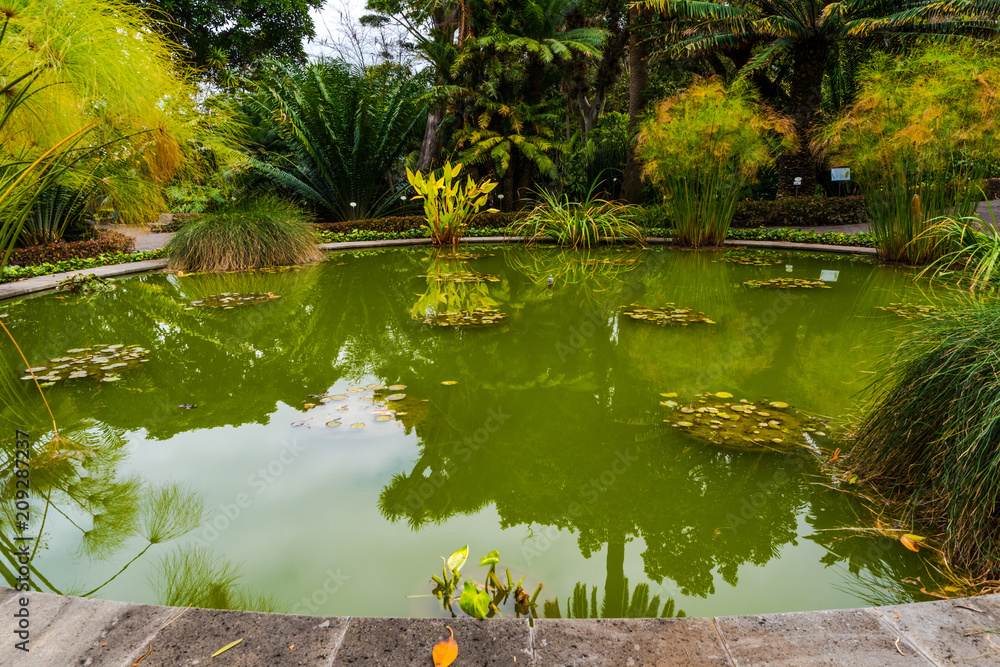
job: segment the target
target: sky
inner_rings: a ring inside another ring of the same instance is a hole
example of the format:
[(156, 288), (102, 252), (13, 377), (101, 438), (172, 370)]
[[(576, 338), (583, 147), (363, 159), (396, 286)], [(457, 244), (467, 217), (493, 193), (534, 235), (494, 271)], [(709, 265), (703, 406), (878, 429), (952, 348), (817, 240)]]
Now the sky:
[(310, 56), (333, 55), (331, 49), (323, 46), (322, 41), (339, 41), (344, 33), (341, 24), (341, 14), (349, 14), (355, 21), (366, 12), (365, 8), (366, 0), (327, 0), (321, 8), (311, 11), (316, 31), (316, 40), (305, 43), (305, 50)]

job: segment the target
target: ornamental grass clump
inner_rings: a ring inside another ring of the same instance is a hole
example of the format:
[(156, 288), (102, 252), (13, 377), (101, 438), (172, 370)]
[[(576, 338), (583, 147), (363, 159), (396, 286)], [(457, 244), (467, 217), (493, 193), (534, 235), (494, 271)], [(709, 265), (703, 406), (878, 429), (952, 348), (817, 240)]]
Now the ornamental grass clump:
[(300, 264), (318, 260), (321, 254), (316, 246), (316, 237), (310, 226), (307, 214), (291, 203), (272, 196), (265, 196), (220, 208), (216, 213), (205, 215), (187, 224), (178, 231), (168, 247), (170, 268), (185, 271), (209, 272), (250, 270), (263, 267)]
[(840, 164), (850, 166), (864, 196), (878, 250), (883, 261), (922, 264), (934, 261), (949, 250), (928, 233), (934, 219), (945, 215), (956, 218), (971, 215), (980, 199), (979, 187), (989, 165), (1000, 155), (1000, 132), (994, 119), (1000, 116), (1000, 69), (990, 57), (968, 50), (956, 50), (935, 46), (907, 59), (887, 54), (875, 56), (861, 77), (863, 83), (857, 101), (840, 117), (820, 131), (814, 146), (832, 157)]
[(1000, 577), (1000, 347), (1000, 301), (971, 302), (945, 317), (923, 319), (913, 324), (913, 332), (888, 359), (869, 392), (870, 403), (855, 434), (856, 442), (849, 459), (860, 482), (873, 486), (884, 495), (902, 500), (911, 519), (943, 534), (942, 551), (950, 563), (979, 577)]
[(793, 122), (761, 106), (748, 87), (736, 86), (727, 90), (720, 79), (712, 78), (694, 84), (689, 88), (658, 104), (650, 118), (643, 125), (639, 136), (638, 153), (645, 163), (643, 174), (662, 193), (673, 223), (675, 244), (688, 246), (723, 245), (741, 194), (763, 167), (773, 164), (778, 152), (794, 147)]
[(628, 216), (629, 206), (608, 201), (595, 196), (596, 181), (581, 202), (571, 201), (567, 194), (559, 196), (547, 190), (539, 192), (539, 201), (525, 219), (517, 221), (508, 228), (509, 235), (526, 237), (529, 244), (543, 237), (553, 237), (558, 244), (577, 249), (587, 249), (603, 241), (610, 242), (629, 240), (643, 243), (642, 231)]

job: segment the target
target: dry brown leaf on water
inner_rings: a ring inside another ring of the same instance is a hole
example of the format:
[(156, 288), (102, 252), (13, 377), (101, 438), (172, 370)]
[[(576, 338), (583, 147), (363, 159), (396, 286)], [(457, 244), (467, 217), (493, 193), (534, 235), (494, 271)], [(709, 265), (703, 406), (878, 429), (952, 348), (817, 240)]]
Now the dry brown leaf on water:
[(919, 548), (914, 540), (908, 535), (905, 535), (900, 538), (900, 542), (908, 549), (914, 552), (918, 552)]
[(449, 630), (451, 635), (448, 639), (440, 642), (434, 646), (432, 655), (435, 667), (447, 667), (452, 664), (457, 657), (458, 651), (458, 646), (454, 639), (453, 631), (450, 626), (446, 626)]
[(832, 456), (827, 462), (827, 463), (831, 463), (837, 461), (839, 458), (840, 448), (837, 448), (834, 452)]

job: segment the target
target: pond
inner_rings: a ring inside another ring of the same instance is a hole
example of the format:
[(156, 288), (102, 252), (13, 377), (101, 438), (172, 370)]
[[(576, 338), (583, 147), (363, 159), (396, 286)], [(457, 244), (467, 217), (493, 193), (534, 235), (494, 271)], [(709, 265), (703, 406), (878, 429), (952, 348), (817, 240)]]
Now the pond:
[[(928, 562), (893, 539), (850, 530), (868, 515), (827, 460), (873, 369), (909, 321), (883, 309), (894, 303), (936, 305), (944, 296), (919, 288), (911, 273), (852, 256), (782, 252), (604, 249), (583, 253), (547, 248), (466, 246), (452, 251), (417, 248), (334, 253), (315, 266), (246, 274), (196, 275), (151, 274), (116, 281), (115, 291), (79, 295), (52, 293), (1, 305), (0, 314), (35, 367), (64, 440), (50, 446), (51, 422), (10, 341), (0, 343), (5, 452), (17, 427), (33, 438), (31, 533), (41, 536), (33, 558), (33, 584), (37, 589), (147, 603), (210, 604), (320, 615), (446, 616), (430, 591), (443, 557), (469, 543), (471, 558), (462, 573), (482, 582), (479, 559), (493, 549), (529, 592), (544, 584), (539, 601), (559, 599), (563, 615), (577, 585), (586, 585), (606, 616), (625, 616), (629, 591), (645, 587), (691, 617), (850, 607), (927, 599), (918, 589), (932, 585)], [(9, 460), (1, 474), (4, 508), (0, 566), (11, 584), (13, 484)], [(707, 407), (728, 405), (735, 428), (724, 420), (685, 427)], [(796, 279), (791, 290), (744, 283), (775, 278)], [(776, 426), (790, 416), (819, 418), (790, 429)]]

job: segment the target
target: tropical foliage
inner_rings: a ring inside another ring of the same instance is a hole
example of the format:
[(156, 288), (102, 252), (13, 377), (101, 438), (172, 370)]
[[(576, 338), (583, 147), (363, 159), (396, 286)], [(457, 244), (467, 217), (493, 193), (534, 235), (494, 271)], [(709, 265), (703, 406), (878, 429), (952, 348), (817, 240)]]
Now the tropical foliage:
[(335, 220), (347, 220), (377, 217), (397, 205), (407, 185), (399, 177), (404, 156), (413, 148), (424, 118), (424, 106), (419, 97), (423, 89), (410, 73), (390, 70), (368, 71), (341, 61), (320, 60), (303, 67), (273, 62), (263, 74), (249, 103), (262, 117), (267, 118), (289, 150), (251, 159), (253, 165), (277, 185), (319, 208), (321, 213)]
[(765, 165), (772, 164), (778, 151), (789, 148), (795, 134), (789, 120), (757, 104), (755, 96), (745, 86), (727, 90), (719, 78), (698, 83), (657, 105), (652, 116), (643, 124), (637, 153), (645, 160), (644, 176), (662, 193), (673, 223), (676, 243), (689, 246), (720, 245), (725, 239), (743, 189)]
[(989, 57), (965, 50), (958, 51), (935, 47), (903, 60), (884, 56), (876, 57), (865, 71), (858, 100), (839, 118), (822, 131), (817, 145), (850, 164), (863, 188), (870, 221), (884, 260), (922, 265), (946, 249), (927, 233), (931, 220), (944, 215), (969, 216), (982, 196), (980, 188), (985, 170), (1000, 153), (1000, 135), (994, 121), (1000, 113), (1000, 102), (994, 93), (1000, 84), (1000, 70)]
[(464, 230), (475, 215), (487, 203), (489, 194), (498, 184), (485, 180), (475, 182), (471, 176), (467, 176), (465, 184), (461, 182), (460, 174), (464, 165), (460, 163), (453, 166), (446, 162), (440, 171), (440, 178), (430, 173), (426, 176), (419, 172), (414, 173), (407, 168), (406, 173), (409, 183), (418, 194), (412, 198), (423, 202), (427, 228), (435, 244), (453, 244), (458, 242)]

